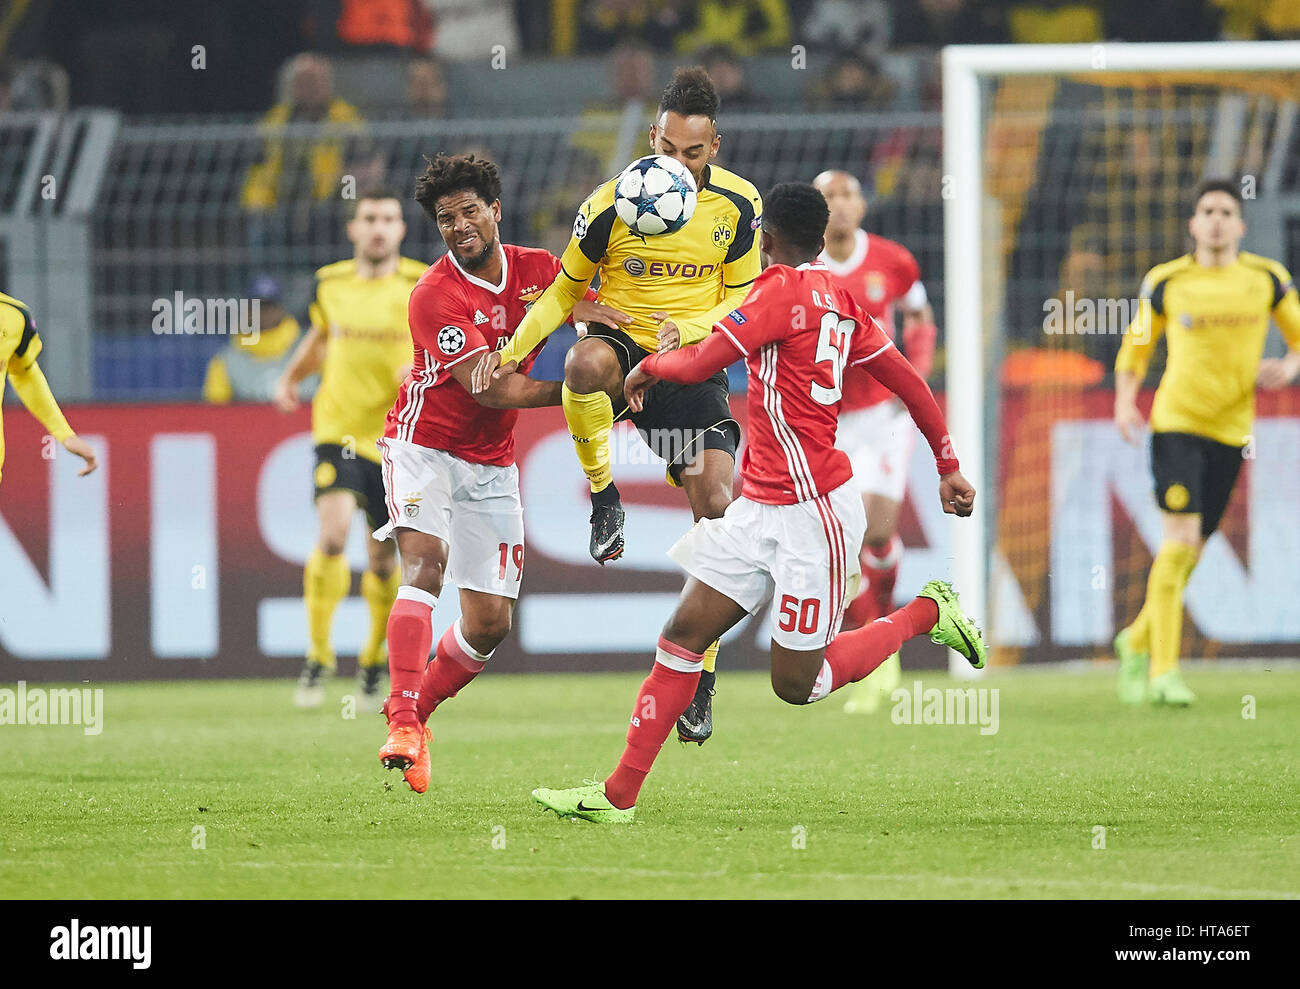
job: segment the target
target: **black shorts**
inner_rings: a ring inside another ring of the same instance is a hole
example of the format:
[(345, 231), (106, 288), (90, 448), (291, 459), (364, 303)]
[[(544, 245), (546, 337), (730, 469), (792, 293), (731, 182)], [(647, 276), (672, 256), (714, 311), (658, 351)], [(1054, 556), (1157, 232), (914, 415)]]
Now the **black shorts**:
[(1172, 432), (1153, 432), (1151, 438), (1151, 456), (1157, 502), (1164, 511), (1181, 514), (1200, 514), (1202, 536), (1207, 537), (1216, 530), (1226, 509), (1243, 461), (1243, 447), (1223, 444), (1200, 435)]
[[(642, 438), (654, 453), (668, 463), (668, 478), (680, 487), (682, 471), (705, 449), (723, 450), (735, 459), (740, 437), (740, 425), (731, 415), (727, 374), (724, 370), (697, 384), (687, 385), (658, 380), (647, 391), (641, 413), (629, 414), (626, 402), (620, 399), (613, 402), (616, 421), (626, 416), (632, 421)], [(622, 330), (593, 322), (586, 336), (602, 339), (617, 355), (623, 378), (650, 353), (638, 345)]]
[(388, 523), (388, 515), (381, 467), (379, 463), (352, 454), (347, 457), (341, 444), (327, 444), (315, 445), (316, 466), (314, 471), (315, 499), (328, 491), (344, 490), (354, 494), (358, 505), (365, 512), (372, 531)]

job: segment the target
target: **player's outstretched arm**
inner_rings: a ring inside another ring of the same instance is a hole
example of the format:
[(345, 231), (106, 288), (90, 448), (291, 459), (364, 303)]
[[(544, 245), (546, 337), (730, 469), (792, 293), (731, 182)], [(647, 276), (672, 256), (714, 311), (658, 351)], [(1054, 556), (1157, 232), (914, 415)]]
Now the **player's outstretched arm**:
[(942, 508), (944, 512), (962, 517), (968, 517), (972, 514), (975, 497), (975, 489), (959, 471), (953, 471), (944, 475), (940, 479), (939, 489)]
[(487, 387), (480, 392), (475, 389), (475, 376), (482, 365), (482, 360), (471, 369), (468, 362), (463, 362), (451, 368), (450, 373), (475, 399), (478, 403), (486, 407), (502, 409), (521, 409), (561, 405), (562, 382), (534, 380), (525, 374), (510, 373), (490, 381)]
[(327, 342), (326, 333), (317, 326), (312, 326), (295, 349), (290, 361), (276, 383), (273, 396), (273, 403), (283, 412), (291, 412), (298, 407), (297, 385), (307, 376), (319, 370), (324, 361)]
[(683, 348), (662, 351), (646, 358), (637, 366), (645, 373), (656, 378), (683, 384), (694, 384), (704, 381), (736, 360), (737, 356), (736, 346), (722, 333), (714, 332), (702, 340)]
[(1290, 275), (1284, 268), (1277, 264), (1278, 285), (1282, 286), (1281, 298), (1274, 307), (1272, 315), (1289, 349), (1284, 357), (1261, 360), (1257, 381), (1260, 386), (1269, 389), (1280, 388), (1291, 383), (1300, 372), (1300, 296)]
[(97, 460), (93, 449), (72, 430), (51, 391), (46, 378), (35, 360), (24, 367), (16, 366), (10, 369), (9, 377), (19, 398), (31, 413), (39, 420), (49, 433), (69, 451), (83, 460), (85, 465), (78, 475), (85, 476), (97, 468)]
[(1291, 383), (1300, 371), (1300, 352), (1291, 349), (1282, 358), (1268, 358), (1261, 360), (1257, 380), (1259, 386), (1268, 389), (1275, 389), (1283, 387)]
[(940, 478), (940, 497), (944, 512), (965, 517), (972, 514), (975, 494), (973, 486), (961, 475), (944, 417), (924, 380), (910, 362), (891, 345), (887, 345), (869, 357), (856, 363), (860, 366), (865, 366), (869, 373), (898, 396), (906, 406), (910, 415), (927, 440), (934, 454)]
[[(595, 294), (583, 283), (574, 282), (561, 271), (551, 285), (533, 305), (504, 347), (481, 356), (469, 377), (468, 392), (476, 398), (497, 382), (514, 373), (523, 359), (565, 322), (571, 321), (583, 324), (592, 320), (613, 326), (633, 321), (624, 311), (595, 302)], [(558, 305), (562, 308), (571, 291), (576, 292), (576, 302), (569, 302), (558, 322), (552, 325), (548, 313)], [(533, 320), (540, 307), (543, 313)]]
[(1123, 438), (1130, 443), (1139, 442), (1145, 422), (1137, 405), (1137, 397), (1159, 338), (1163, 335), (1165, 324), (1163, 285), (1157, 268), (1147, 274), (1140, 289), (1138, 311), (1126, 329), (1115, 363), (1115, 399), (1114, 419)]
[(1115, 374), (1115, 391), (1114, 420), (1125, 442), (1136, 444), (1140, 440), (1145, 421), (1137, 405), (1137, 397), (1141, 380), (1134, 371), (1117, 370)]

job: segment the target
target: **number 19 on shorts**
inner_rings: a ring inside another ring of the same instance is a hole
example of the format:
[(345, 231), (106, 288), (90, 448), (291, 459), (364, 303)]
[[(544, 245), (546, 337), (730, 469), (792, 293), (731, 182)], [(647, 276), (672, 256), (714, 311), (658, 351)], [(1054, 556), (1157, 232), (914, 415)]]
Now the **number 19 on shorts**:
[(507, 580), (507, 570), (512, 564), (516, 572), (514, 578), (516, 582), (521, 581), (522, 577), (522, 566), (524, 558), (524, 544), (516, 544), (512, 546), (502, 541), (499, 545), (499, 559), (498, 580), (503, 581)]

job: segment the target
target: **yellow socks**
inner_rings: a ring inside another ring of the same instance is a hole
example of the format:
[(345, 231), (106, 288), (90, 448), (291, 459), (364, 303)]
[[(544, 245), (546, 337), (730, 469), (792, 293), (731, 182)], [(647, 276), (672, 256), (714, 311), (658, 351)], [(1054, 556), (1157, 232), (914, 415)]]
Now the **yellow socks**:
[(703, 653), (702, 667), (704, 672), (712, 673), (715, 671), (716, 661), (720, 647), (720, 640), (715, 640)]
[(358, 656), (358, 664), (362, 669), (386, 664), (385, 645), (388, 619), (401, 582), (400, 570), (395, 568), (385, 579), (369, 569), (361, 577), (361, 594), (367, 605), (370, 616), (370, 627), (369, 632)]
[(331, 629), (333, 616), (338, 604), (349, 592), (351, 581), (351, 572), (344, 554), (327, 556), (318, 547), (313, 549), (305, 565), (303, 583), (308, 620), (309, 641), (308, 658), (330, 669), (335, 667), (335, 657), (331, 644)]
[(600, 492), (612, 482), (609, 447), (609, 433), (613, 426), (612, 402), (604, 391), (582, 394), (571, 392), (566, 385), (562, 389), (562, 406), (580, 464), (588, 479), (593, 492)]
[(1198, 549), (1181, 542), (1164, 542), (1153, 563), (1148, 577), (1146, 601), (1138, 620), (1133, 624), (1146, 633), (1151, 659), (1149, 673), (1151, 680), (1177, 668), (1180, 651), (1183, 616), (1183, 591), (1198, 560)]

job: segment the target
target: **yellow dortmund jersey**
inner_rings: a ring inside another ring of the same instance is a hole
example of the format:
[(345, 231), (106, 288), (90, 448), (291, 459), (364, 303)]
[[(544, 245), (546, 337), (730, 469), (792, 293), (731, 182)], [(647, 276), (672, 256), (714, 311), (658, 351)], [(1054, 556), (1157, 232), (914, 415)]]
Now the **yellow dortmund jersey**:
[(1256, 379), (1272, 314), (1290, 348), (1300, 350), (1300, 298), (1290, 275), (1280, 263), (1242, 251), (1232, 264), (1217, 268), (1202, 267), (1189, 255), (1152, 268), (1140, 289), (1144, 310), (1149, 302), (1150, 333), (1141, 325), (1145, 317), (1141, 312), (1129, 327), (1116, 360), (1116, 371), (1131, 371), (1142, 381), (1159, 336), (1166, 333), (1168, 349), (1166, 368), (1157, 389), (1150, 420), (1152, 431), (1193, 433), (1234, 447), (1246, 444), (1253, 425)]
[[(16, 298), (0, 293), (0, 400), (3, 396), (6, 375), (22, 402), (56, 440), (61, 442), (74, 434), (52, 394), (36, 360), (43, 347), (29, 308)], [(0, 416), (0, 469), (4, 461), (3, 421)]]
[(355, 259), (340, 261), (317, 270), (317, 291), (310, 309), (311, 325), (325, 333), (327, 341), (319, 388), (313, 401), (313, 442), (350, 446), (361, 457), (377, 462), (381, 459), (375, 443), (382, 436), (386, 414), (395, 402), (403, 371), (412, 361), (413, 351), (407, 316), (408, 299), (426, 264), (402, 257), (394, 274), (366, 280), (357, 276)]
[(650, 353), (656, 351), (658, 327), (651, 314), (666, 311), (679, 326), (682, 346), (702, 339), (709, 334), (715, 321), (740, 304), (760, 270), (758, 229), (762, 208), (759, 192), (746, 180), (713, 164), (706, 168), (695, 211), (689, 221), (675, 233), (646, 237), (636, 235), (617, 217), (613, 206), (617, 176), (598, 187), (581, 206), (570, 241), (562, 256), (562, 270), (530, 310), (502, 352), (501, 362), (523, 359), (539, 341), (564, 322), (597, 271), (600, 276), (598, 301), (632, 315), (634, 322), (620, 328)]

